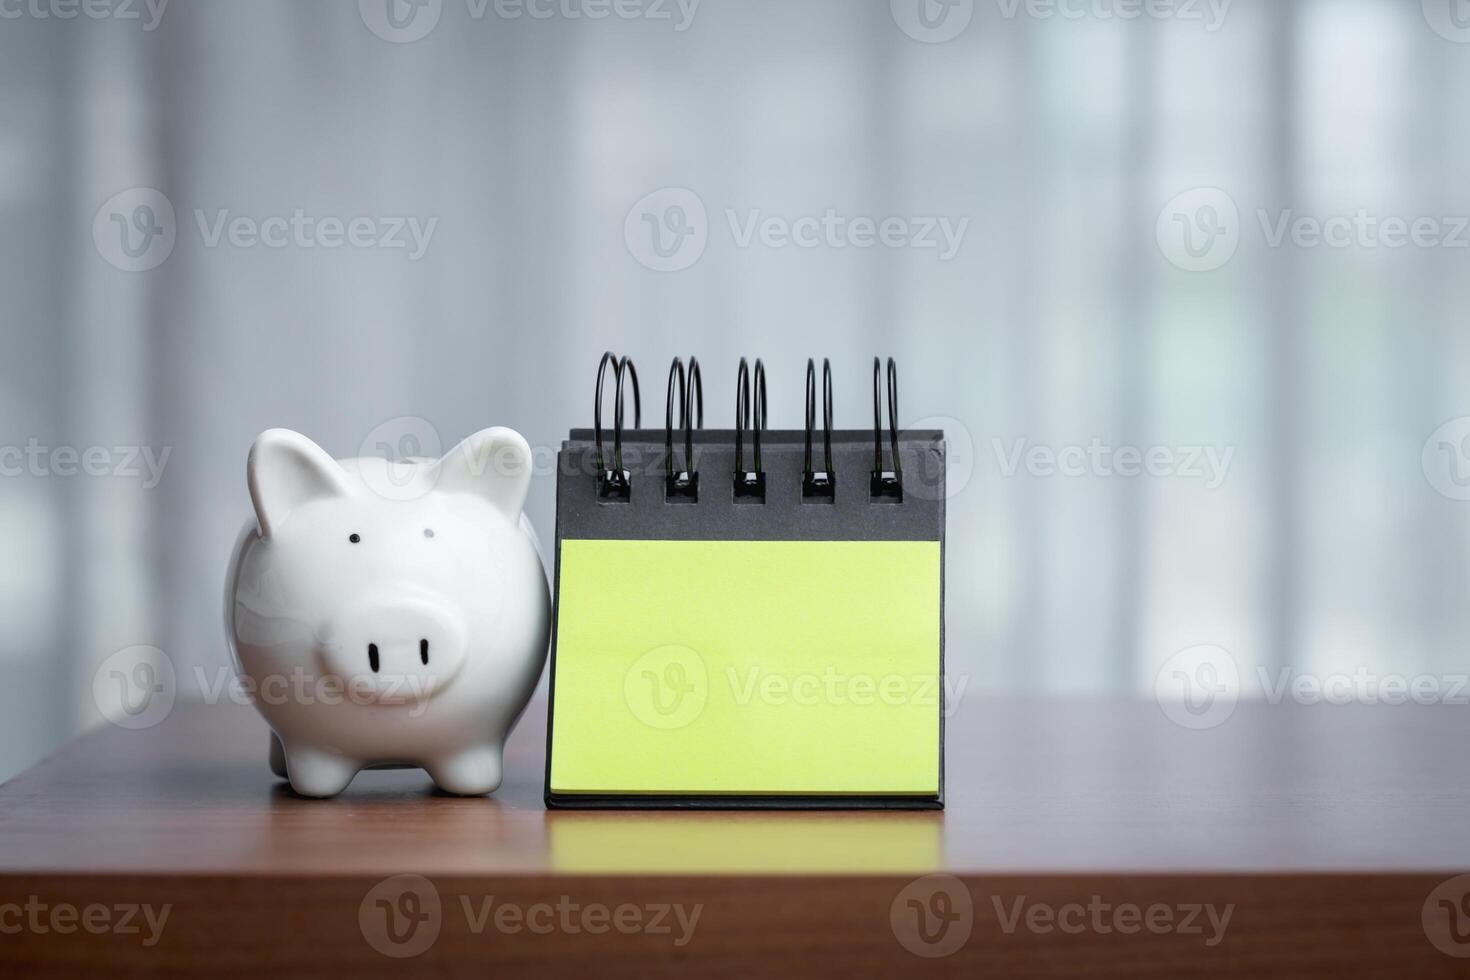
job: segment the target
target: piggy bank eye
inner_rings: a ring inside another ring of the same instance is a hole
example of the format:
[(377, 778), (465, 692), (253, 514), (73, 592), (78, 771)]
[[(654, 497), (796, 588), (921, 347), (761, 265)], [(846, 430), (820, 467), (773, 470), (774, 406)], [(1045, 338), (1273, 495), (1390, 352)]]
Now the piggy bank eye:
[(352, 533), (349, 537), (349, 541), (354, 544), (358, 543), (362, 540), (358, 533)]

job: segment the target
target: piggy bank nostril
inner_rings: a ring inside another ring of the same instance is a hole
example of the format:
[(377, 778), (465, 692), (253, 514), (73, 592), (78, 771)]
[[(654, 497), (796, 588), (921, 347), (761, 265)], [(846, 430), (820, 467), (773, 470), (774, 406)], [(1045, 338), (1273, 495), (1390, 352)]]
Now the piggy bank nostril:
[(429, 661), (429, 641), (426, 639), (420, 639), (420, 657), (423, 665), (427, 665)]
[(379, 661), (379, 652), (376, 644), (370, 643), (368, 646), (368, 654), (370, 667), (373, 673), (378, 673), (380, 664)]

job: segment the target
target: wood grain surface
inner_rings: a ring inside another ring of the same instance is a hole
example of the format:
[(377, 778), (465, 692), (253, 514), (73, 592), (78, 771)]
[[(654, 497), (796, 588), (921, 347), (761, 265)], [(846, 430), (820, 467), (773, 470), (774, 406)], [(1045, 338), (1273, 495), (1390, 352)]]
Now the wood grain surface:
[(7, 974), (185, 975), (201, 968), (223, 974), (399, 974), (406, 968), (467, 977), (503, 967), (571, 976), (788, 973), (879, 977), (899, 970), (1011, 976), (1139, 975), (1470, 976), (1470, 881), (1449, 880), (1470, 867), (1470, 795), (1459, 764), (1470, 735), (1470, 714), (1454, 706), (1240, 706), (1224, 725), (1202, 732), (1177, 727), (1152, 703), (967, 700), (949, 721), (944, 813), (548, 812), (541, 806), (543, 709), (535, 704), (511, 740), (505, 787), (489, 799), (440, 796), (420, 771), (364, 772), (338, 800), (301, 800), (268, 773), (265, 726), (249, 707), (180, 704), (155, 728), (95, 730), (0, 788), (0, 970)]

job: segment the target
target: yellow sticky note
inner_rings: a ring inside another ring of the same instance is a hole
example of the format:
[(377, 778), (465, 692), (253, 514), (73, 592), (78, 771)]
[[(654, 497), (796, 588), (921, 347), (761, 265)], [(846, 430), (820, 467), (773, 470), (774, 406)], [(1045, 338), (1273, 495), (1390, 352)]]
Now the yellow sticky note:
[(941, 691), (941, 557), (937, 541), (710, 541), (562, 540), (552, 722), (551, 792), (561, 794), (858, 795), (933, 796), (939, 792)]

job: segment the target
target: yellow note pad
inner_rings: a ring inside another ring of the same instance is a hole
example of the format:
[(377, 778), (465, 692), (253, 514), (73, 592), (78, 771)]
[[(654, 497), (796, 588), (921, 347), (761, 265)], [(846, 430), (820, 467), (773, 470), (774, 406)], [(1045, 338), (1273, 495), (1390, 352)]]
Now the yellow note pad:
[(561, 541), (552, 728), (551, 791), (563, 794), (933, 795), (939, 791), (941, 563), (938, 541), (709, 541), (565, 540)]

